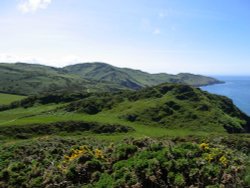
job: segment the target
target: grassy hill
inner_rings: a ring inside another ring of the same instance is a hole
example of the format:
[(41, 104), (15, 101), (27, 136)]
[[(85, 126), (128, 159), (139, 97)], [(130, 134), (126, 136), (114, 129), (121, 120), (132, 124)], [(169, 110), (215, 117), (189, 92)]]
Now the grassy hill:
[(63, 68), (56, 68), (42, 65), (19, 63), (12, 64), (2, 63), (0, 65), (0, 92), (13, 94), (30, 95), (70, 91), (71, 92), (77, 91), (80, 92), (86, 91), (91, 92), (97, 91), (101, 92), (106, 91), (114, 91), (124, 89), (137, 89), (148, 86), (156, 85), (165, 82), (179, 82), (197, 86), (200, 85), (206, 85), (220, 82), (212, 78), (189, 74), (181, 74), (176, 76), (164, 74), (150, 74), (135, 70), (118, 68), (112, 66), (107, 64), (97, 63), (89, 63), (70, 66)]
[(26, 98), (0, 107), (0, 187), (94, 187), (98, 188), (103, 187), (111, 188), (116, 187), (210, 187), (232, 187), (238, 184), (240, 188), (250, 186), (250, 179), (249, 175), (250, 169), (250, 138), (248, 134), (227, 134), (231, 133), (241, 133), (250, 131), (249, 117), (240, 111), (228, 98), (207, 93), (190, 86), (178, 84), (162, 84), (157, 86), (145, 88), (134, 92), (130, 90), (113, 93), (108, 92), (88, 93), (74, 93), (41, 95)]
[[(19, 63), (14, 65), (4, 64), (0, 65), (1, 91), (36, 95), (26, 97), (0, 93), (0, 187), (4, 188), (13, 187), (66, 187), (108, 188), (129, 187), (139, 188), (154, 187), (227, 187), (248, 187), (250, 183), (250, 136), (250, 119), (235, 106), (231, 100), (226, 97), (210, 94), (192, 86), (179, 84), (180, 80), (194, 86), (198, 78), (204, 84), (210, 80), (205, 77), (187, 74), (171, 75), (170, 83), (148, 87), (166, 79), (166, 74), (151, 75), (135, 70), (115, 68), (105, 64), (98, 69), (76, 67), (75, 70), (61, 69), (38, 65), (30, 65)], [(90, 66), (99, 66), (98, 63)]]
[[(242, 112), (235, 106), (231, 100), (225, 97), (211, 94), (190, 86), (177, 84), (162, 84), (157, 86), (146, 88), (136, 91), (121, 91), (117, 93), (88, 93), (65, 95), (55, 94), (36, 97), (30, 97), (18, 102), (6, 106), (2, 106), (0, 110), (4, 111), (10, 109), (15, 109), (21, 107), (29, 108), (38, 104), (46, 105), (55, 103), (63, 105), (60, 110), (72, 113), (81, 113), (92, 116), (99, 115), (103, 115), (108, 117), (113, 120), (122, 121), (147, 125), (152, 125), (175, 129), (184, 129), (211, 132), (209, 131), (236, 133), (244, 132), (248, 132), (250, 127), (249, 117)], [(21, 121), (26, 121), (23, 117)]]
[(195, 86), (208, 85), (212, 84), (221, 83), (221, 82), (213, 78), (203, 76), (199, 75), (195, 75), (186, 73), (182, 73), (177, 75), (172, 75), (163, 73), (157, 74), (150, 74), (139, 70), (135, 70), (126, 68), (120, 68), (112, 66), (108, 64), (102, 63), (85, 63), (81, 64), (73, 65), (63, 68), (73, 74), (77, 74), (84, 78), (94, 79), (98, 81), (106, 81), (114, 83), (130, 88), (136, 89), (148, 86), (152, 86), (167, 82), (172, 83), (181, 83), (190, 85)]
[(111, 83), (97, 83), (97, 81), (88, 80), (81, 77), (77, 75), (71, 74), (64, 70), (63, 69), (46, 66), (41, 65), (21, 63), (10, 64), (6, 64), (0, 63), (0, 92), (27, 95), (35, 95), (47, 93), (52, 93), (56, 92), (58, 93), (67, 91), (72, 92), (76, 91), (80, 92), (89, 90), (92, 91), (109, 91), (113, 89), (118, 88), (119, 90), (119, 86)]
[(40, 65), (35, 65), (20, 63), (14, 64), (0, 64), (0, 91), (4, 92), (22, 94), (26, 95), (37, 94), (44, 92), (49, 92), (76, 87), (79, 87), (80, 91), (85, 86), (83, 85), (89, 84), (89, 81), (84, 80), (73, 75), (66, 74), (58, 69), (51, 67), (44, 66)]
[(187, 85), (163, 84), (158, 86), (147, 88), (134, 92), (125, 92), (111, 95), (107, 94), (95, 96), (91, 96), (79, 101), (73, 102), (65, 108), (69, 111), (76, 111), (91, 114), (105, 113), (114, 115), (118, 118), (127, 120), (131, 122), (139, 122), (145, 125), (160, 125), (167, 128), (177, 128), (190, 129), (202, 131), (214, 131), (219, 132), (223, 131), (234, 132), (245, 132), (249, 130), (249, 118), (234, 105), (231, 100), (225, 97), (210, 94), (199, 89)]

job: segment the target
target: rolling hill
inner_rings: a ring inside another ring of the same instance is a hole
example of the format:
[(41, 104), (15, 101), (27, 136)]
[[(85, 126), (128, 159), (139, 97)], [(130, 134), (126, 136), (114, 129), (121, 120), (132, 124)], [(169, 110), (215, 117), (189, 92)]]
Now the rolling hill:
[[(49, 95), (25, 98), (19, 102), (15, 102), (9, 105), (1, 106), (0, 111), (7, 111), (12, 109), (16, 109), (21, 107), (29, 109), (38, 104), (43, 105), (53, 104), (62, 105), (58, 110), (69, 113), (96, 116), (102, 115), (109, 118), (114, 122), (115, 120), (133, 123), (138, 123), (143, 125), (158, 126), (170, 129), (177, 129), (210, 132), (216, 132), (241, 133), (250, 131), (250, 121), (249, 117), (238, 109), (231, 100), (226, 97), (210, 94), (192, 86), (177, 84), (164, 84), (146, 88), (135, 91), (122, 91), (114, 93), (92, 93), (72, 94), (68, 95), (62, 94), (53, 94)], [(22, 122), (25, 121), (25, 116), (29, 117), (29, 113), (22, 118)], [(38, 119), (34, 116), (34, 120)]]
[(34, 64), (18, 63), (12, 64), (4, 63), (0, 63), (0, 92), (5, 93), (28, 95), (34, 95), (47, 93), (76, 91), (81, 92), (86, 91), (91, 92), (100, 91), (98, 92), (109, 91), (115, 91), (123, 89), (130, 89), (135, 90), (144, 87), (156, 85), (164, 82), (177, 83), (183, 83), (195, 86), (207, 85), (212, 84), (221, 83), (218, 80), (203, 76), (188, 74), (171, 75), (165, 74), (151, 74), (136, 70), (124, 68), (119, 68), (103, 63), (86, 63), (69, 66), (62, 68), (58, 68)]
[(250, 132), (250, 121), (249, 117), (238, 109), (229, 98), (222, 96), (210, 94), (199, 89), (187, 85), (175, 84), (162, 84), (157, 86), (152, 87), (133, 92), (125, 92), (111, 95), (107, 94), (87, 97), (79, 101), (73, 102), (66, 108), (69, 111), (76, 111), (91, 114), (105, 113), (115, 115), (117, 118), (124, 119), (131, 122), (138, 122), (145, 125), (160, 125), (167, 128), (191, 129), (201, 131), (210, 131), (235, 133), (246, 132)]
[(80, 92), (88, 90), (95, 91), (103, 91), (112, 90), (112, 88), (119, 88), (119, 86), (111, 83), (97, 83), (97, 81), (85, 79), (77, 75), (71, 74), (64, 70), (63, 69), (46, 66), (41, 65), (21, 63), (10, 64), (4, 63), (0, 63), (0, 92), (4, 93), (8, 93), (26, 95), (37, 95), (46, 93), (63, 92), (72, 92), (76, 91)]
[(109, 188), (118, 187), (174, 187), (216, 187), (220, 186), (229, 187), (236, 185), (240, 187), (250, 187), (249, 171), (250, 139), (249, 134), (227, 134), (231, 133), (250, 133), (250, 118), (243, 113), (226, 97), (210, 94), (199, 89), (188, 85), (164, 83), (153, 87), (148, 87), (134, 91), (130, 90), (124, 90), (116, 92), (101, 92), (91, 93), (87, 92), (62, 94), (57, 93), (33, 96), (0, 107), (0, 187), (6, 188), (11, 187), (105, 187)]
[(82, 77), (99, 81), (105, 81), (115, 83), (128, 88), (137, 89), (144, 87), (152, 86), (160, 84), (165, 82), (172, 83), (181, 83), (190, 85), (195, 86), (201, 86), (213, 84), (222, 83), (221, 82), (213, 78), (208, 77), (204, 76), (185, 73), (181, 73), (177, 75), (173, 75), (164, 73), (155, 74), (151, 74), (138, 70), (131, 69), (127, 68), (120, 68), (112, 66), (108, 64), (102, 63), (84, 63), (82, 64), (78, 64), (65, 67), (63, 69), (68, 71), (69, 73), (76, 74)]

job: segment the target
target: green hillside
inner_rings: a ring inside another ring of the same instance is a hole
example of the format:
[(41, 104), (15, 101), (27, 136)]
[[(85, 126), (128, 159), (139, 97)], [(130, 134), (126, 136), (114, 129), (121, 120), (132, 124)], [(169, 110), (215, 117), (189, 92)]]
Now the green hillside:
[[(77, 73), (64, 69), (60, 69), (38, 65), (17, 64), (13, 65), (2, 64), (0, 69), (2, 78), (0, 88), (11, 88), (10, 92), (18, 92), (26, 94), (36, 94), (25, 98), (16, 95), (0, 94), (0, 136), (0, 188), (39, 187), (63, 187), (109, 188), (132, 187), (137, 188), (157, 187), (233, 187), (238, 184), (240, 188), (250, 186), (250, 136), (250, 118), (238, 109), (229, 98), (205, 92), (195, 87), (177, 83), (166, 83), (149, 87), (148, 85), (155, 83), (151, 76), (139, 71), (124, 69), (117, 70), (108, 65), (97, 74), (96, 70), (85, 69), (85, 77), (78, 66), (75, 70), (81, 71)], [(204, 85), (208, 81), (205, 77), (187, 74), (180, 74), (171, 78), (179, 77), (192, 86), (199, 79)], [(166, 78), (164, 74), (158, 74), (162, 81)], [(90, 80), (86, 74), (95, 79)], [(174, 79), (170, 82), (179, 82)], [(105, 72), (107, 76), (102, 77)]]
[(121, 91), (117, 93), (88, 93), (65, 95), (51, 95), (27, 98), (18, 103), (17, 102), (7, 106), (2, 106), (0, 110), (4, 111), (9, 109), (13, 109), (21, 107), (29, 108), (38, 104), (43, 104), (43, 105), (56, 103), (64, 105), (59, 109), (61, 110), (73, 113), (77, 112), (94, 116), (95, 115), (105, 115), (111, 119), (123, 120), (124, 122), (139, 123), (145, 125), (151, 125), (160, 126), (173, 129), (184, 129), (211, 132), (209, 131), (236, 133), (245, 132), (249, 132), (249, 117), (239, 110), (230, 99), (222, 96), (213, 95), (191, 86), (175, 84), (162, 84), (160, 85), (135, 91)]
[(77, 75), (70, 74), (66, 71), (62, 69), (40, 65), (20, 63), (12, 64), (6, 64), (0, 63), (0, 92), (4, 92), (8, 93), (28, 95), (35, 95), (47, 93), (52, 93), (56, 92), (58, 93), (67, 91), (70, 92), (79, 91), (79, 92), (88, 90), (93, 91), (109, 91), (113, 89), (119, 89), (119, 86), (111, 83), (97, 83), (97, 82), (82, 78)]
[(73, 65), (63, 68), (73, 74), (79, 75), (85, 78), (93, 79), (99, 81), (106, 81), (114, 83), (130, 88), (137, 89), (143, 87), (156, 85), (167, 82), (172, 83), (182, 83), (194, 86), (208, 85), (211, 84), (221, 83), (221, 82), (213, 78), (203, 76), (199, 75), (195, 75), (186, 73), (182, 73), (177, 75), (172, 75), (163, 73), (157, 74), (151, 74), (137, 70), (130, 69), (126, 68), (120, 68), (112, 66), (108, 64), (102, 63), (85, 63), (81, 64)]
[(177, 128), (190, 129), (202, 131), (212, 131), (221, 132), (226, 130), (231, 133), (234, 132), (244, 132), (249, 130), (249, 118), (234, 105), (231, 100), (225, 97), (210, 94), (199, 89), (185, 85), (163, 84), (158, 86), (144, 89), (134, 92), (127, 92), (109, 95), (107, 94), (100, 96), (91, 96), (79, 101), (73, 102), (65, 108), (69, 111), (76, 111), (91, 114), (105, 113), (114, 115), (118, 118), (127, 120), (131, 122), (138, 122), (145, 125), (160, 125), (167, 128)]
[(165, 82), (178, 82), (185, 83), (196, 86), (218, 83), (220, 82), (212, 78), (211, 78), (189, 74), (181, 74), (176, 76), (164, 74), (150, 74), (135, 70), (118, 68), (108, 65), (109, 64), (91, 63), (81, 64), (70, 66), (63, 68), (56, 68), (42, 65), (19, 63), (12, 64), (0, 63), (0, 92), (13, 94), (32, 95), (69, 91), (67, 92), (93, 92), (97, 91), (101, 92), (106, 91), (115, 91), (123, 89), (138, 89), (146, 86), (150, 86)]
[(35, 65), (20, 63), (14, 64), (0, 64), (0, 91), (4, 92), (22, 94), (26, 95), (37, 94), (44, 92), (49, 92), (71, 88), (78, 86), (80, 90), (85, 87), (86, 84), (89, 84), (89, 81), (86, 81), (73, 75), (69, 75), (59, 71), (58, 69), (50, 67), (39, 65)]
[(240, 111), (228, 98), (207, 93), (191, 86), (176, 84), (162, 84), (157, 86), (141, 89), (137, 91), (121, 91), (114, 93), (109, 92), (52, 94), (29, 97), (0, 107), (0, 187), (6, 188), (11, 187), (106, 187), (110, 188), (117, 187), (165, 187), (232, 187), (238, 184), (240, 188), (250, 186), (250, 159), (250, 138), (248, 134), (227, 134), (231, 133), (245, 133), (250, 131), (249, 117)]
[(12, 102), (20, 100), (25, 98), (25, 96), (15, 95), (10, 94), (0, 93), (0, 106), (2, 105), (6, 105), (12, 103)]

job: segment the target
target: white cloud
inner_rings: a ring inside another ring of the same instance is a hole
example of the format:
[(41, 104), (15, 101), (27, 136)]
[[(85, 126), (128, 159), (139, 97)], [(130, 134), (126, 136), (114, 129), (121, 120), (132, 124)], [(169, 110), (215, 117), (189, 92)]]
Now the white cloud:
[(24, 13), (35, 12), (39, 9), (46, 9), (48, 6), (52, 1), (53, 0), (24, 0), (18, 4), (18, 9), (22, 12)]
[(36, 59), (30, 56), (13, 55), (9, 54), (0, 54), (0, 62), (6, 62), (10, 63), (19, 62), (25, 62), (36, 63), (37, 61)]
[(49, 57), (40, 57), (36, 55), (27, 54), (23, 55), (14, 55), (10, 54), (0, 53), (0, 63), (13, 63), (20, 62), (36, 64), (42, 64), (57, 67), (62, 67), (67, 65), (80, 63), (82, 62), (86, 62), (86, 58), (75, 55), (68, 55), (57, 57), (59, 56)]
[(161, 34), (161, 30), (159, 28), (155, 28), (153, 32), (153, 34), (157, 35)]

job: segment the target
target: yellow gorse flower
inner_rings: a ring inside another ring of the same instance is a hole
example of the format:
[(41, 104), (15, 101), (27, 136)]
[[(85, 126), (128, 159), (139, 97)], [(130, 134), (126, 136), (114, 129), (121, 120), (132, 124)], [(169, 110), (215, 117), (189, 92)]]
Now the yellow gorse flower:
[(70, 155), (66, 156), (64, 156), (65, 160), (67, 161), (71, 161), (76, 159), (83, 155), (83, 154), (87, 152), (87, 151), (86, 147), (83, 146), (78, 149), (74, 149), (72, 150)]
[(98, 158), (103, 158), (104, 157), (102, 151), (99, 149), (95, 149), (94, 154), (95, 157)]
[(203, 150), (205, 150), (209, 149), (209, 144), (205, 143), (201, 143), (203, 144), (200, 144), (200, 148)]
[(224, 166), (226, 166), (228, 162), (227, 158), (223, 155), (219, 160)]
[(214, 155), (212, 154), (208, 154), (208, 157), (207, 155), (206, 160), (210, 162), (214, 159)]

